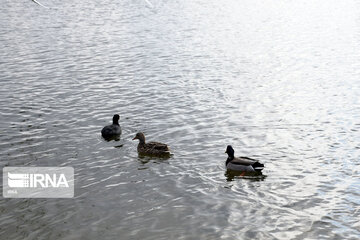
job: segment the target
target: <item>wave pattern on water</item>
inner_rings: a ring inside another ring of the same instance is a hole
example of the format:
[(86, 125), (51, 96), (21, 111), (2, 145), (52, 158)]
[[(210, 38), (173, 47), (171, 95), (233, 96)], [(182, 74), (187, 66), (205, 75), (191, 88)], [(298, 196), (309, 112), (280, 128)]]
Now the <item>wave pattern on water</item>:
[[(75, 198), (68, 199), (0, 199), (0, 222), (7, 228), (0, 228), (0, 238), (17, 239), (112, 239), (116, 238), (169, 239), (241, 239), (358, 239), (360, 235), (359, 182), (360, 130), (359, 33), (359, 7), (357, 1), (320, 1), (316, 3), (283, 0), (274, 4), (270, 1), (171, 1), (161, 0), (139, 1), (49, 1), (42, 2), (48, 9), (41, 8), (30, 1), (21, 2), (7, 1), (3, 4), (7, 11), (0, 12), (0, 42), (4, 47), (0, 49), (0, 100), (0, 144), (1, 166), (72, 166), (75, 170)], [(260, 159), (266, 167), (262, 178), (227, 176), (224, 166), (226, 156), (224, 152), (227, 144), (233, 145), (237, 154)], [(136, 142), (130, 141), (139, 130), (145, 132), (147, 139), (168, 143), (174, 154), (170, 159), (140, 158), (136, 152)], [(120, 142), (105, 142), (100, 135), (101, 128), (110, 123), (114, 113), (120, 113), (123, 132)]]

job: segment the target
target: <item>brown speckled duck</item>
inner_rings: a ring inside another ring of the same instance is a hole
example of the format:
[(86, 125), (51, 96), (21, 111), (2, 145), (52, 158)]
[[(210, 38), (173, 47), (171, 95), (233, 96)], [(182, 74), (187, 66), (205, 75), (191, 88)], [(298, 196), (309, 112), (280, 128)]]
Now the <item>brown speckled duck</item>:
[(170, 151), (169, 147), (165, 144), (157, 142), (153, 142), (145, 143), (145, 137), (143, 133), (139, 132), (140, 133), (137, 133), (133, 140), (138, 139), (139, 141), (139, 143), (137, 149), (139, 154), (141, 154), (153, 156), (167, 157), (170, 156)]

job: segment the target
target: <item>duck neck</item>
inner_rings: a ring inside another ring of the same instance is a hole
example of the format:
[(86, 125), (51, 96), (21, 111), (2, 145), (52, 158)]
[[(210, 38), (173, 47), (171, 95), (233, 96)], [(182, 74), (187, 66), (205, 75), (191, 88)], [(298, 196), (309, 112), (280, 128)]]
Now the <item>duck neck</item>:
[(113, 120), (113, 125), (118, 125), (119, 126), (118, 120), (114, 119)]
[(143, 139), (139, 138), (139, 145), (145, 145), (145, 139)]
[(232, 155), (228, 155), (228, 157), (226, 161), (226, 165), (234, 159), (234, 156)]

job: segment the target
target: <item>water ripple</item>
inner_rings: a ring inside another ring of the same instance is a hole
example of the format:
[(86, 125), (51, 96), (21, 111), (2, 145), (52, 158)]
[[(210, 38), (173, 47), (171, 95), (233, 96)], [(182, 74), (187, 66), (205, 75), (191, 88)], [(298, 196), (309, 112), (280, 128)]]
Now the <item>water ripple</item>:
[[(359, 62), (358, 5), (355, 1), (306, 3), (284, 0), (275, 6), (271, 2), (233, 1), (223, 2), (199, 0), (188, 2), (154, 0), (148, 1), (86, 2), (54, 1), (43, 2), (50, 8), (40, 8), (31, 1), (23, 2), (6, 1), (1, 13), (0, 42), (4, 47), (0, 51), (1, 82), (0, 97), (0, 142), (1, 166), (72, 166), (75, 170), (75, 197), (71, 199), (0, 199), (0, 221), (8, 227), (0, 229), (0, 238), (17, 239), (112, 239), (120, 237), (124, 239), (218, 239), (357, 239), (360, 234), (359, 182), (360, 130)], [(225, 170), (225, 146), (232, 144), (237, 154), (253, 157), (264, 162), (266, 167), (261, 177), (231, 176)], [(170, 159), (140, 158), (136, 152), (136, 142), (131, 140), (138, 131), (145, 132), (147, 139), (168, 143), (174, 154)], [(100, 131), (117, 112), (123, 131), (120, 141), (107, 142), (101, 138)]]

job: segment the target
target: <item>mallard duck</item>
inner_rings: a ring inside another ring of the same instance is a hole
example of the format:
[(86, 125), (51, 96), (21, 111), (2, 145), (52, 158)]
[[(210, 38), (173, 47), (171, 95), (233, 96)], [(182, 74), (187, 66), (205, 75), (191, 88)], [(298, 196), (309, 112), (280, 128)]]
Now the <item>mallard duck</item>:
[(156, 156), (162, 156), (167, 157), (165, 156), (170, 156), (170, 151), (169, 147), (165, 144), (157, 142), (152, 142), (146, 143), (145, 141), (145, 137), (143, 133), (140, 132), (136, 134), (136, 135), (133, 139), (133, 140), (138, 139), (139, 141), (139, 143), (137, 149), (139, 154), (149, 155)]
[(119, 136), (121, 133), (121, 128), (118, 121), (119, 121), (120, 117), (118, 114), (115, 114), (113, 117), (113, 124), (106, 126), (102, 129), (101, 133), (103, 137), (104, 138), (108, 140), (109, 139), (115, 138)]
[(258, 160), (253, 159), (246, 157), (234, 157), (234, 150), (231, 145), (228, 145), (226, 151), (224, 152), (228, 154), (228, 157), (226, 161), (226, 168), (229, 170), (239, 171), (250, 172), (260, 172), (264, 169), (264, 164), (259, 163)]

